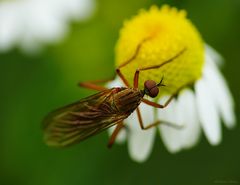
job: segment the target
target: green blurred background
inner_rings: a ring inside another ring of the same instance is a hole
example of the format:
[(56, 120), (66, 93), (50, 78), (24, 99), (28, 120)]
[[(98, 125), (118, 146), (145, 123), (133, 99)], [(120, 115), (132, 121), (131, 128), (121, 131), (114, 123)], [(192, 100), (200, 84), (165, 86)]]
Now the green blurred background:
[(71, 23), (71, 33), (60, 43), (53, 45), (48, 45), (40, 55), (24, 55), (17, 49), (0, 55), (0, 82), (1, 86), (0, 107), (0, 185), (75, 185), (112, 184), (116, 185), (141, 184), (216, 184), (216, 181), (225, 181), (226, 185), (232, 182), (240, 183), (240, 137), (238, 125), (232, 132), (223, 127), (223, 141), (219, 146), (215, 147), (210, 146), (203, 135), (198, 145), (192, 149), (173, 155), (167, 152), (160, 139), (156, 138), (153, 152), (148, 160), (142, 164), (135, 163), (129, 158), (126, 144), (122, 145), (115, 145), (110, 151), (106, 146), (108, 137), (106, 132), (89, 139), (78, 145), (65, 149), (55, 149), (47, 147), (42, 140), (41, 121), (48, 112), (56, 108), (82, 98), (94, 92), (86, 90), (77, 87), (76, 82), (80, 81), (109, 78), (114, 74), (114, 48), (123, 20), (136, 14), (140, 8), (148, 8), (153, 4), (161, 5), (165, 3), (186, 9), (190, 18), (202, 34), (204, 40), (220, 52), (226, 60), (223, 72), (228, 82), (236, 102), (236, 113), (239, 121), (240, 89), (239, 83), (240, 23), (240, 0), (204, 0), (200, 1), (180, 0), (159, 1), (155, 0), (124, 0), (120, 1), (98, 0), (95, 14), (91, 19), (82, 23)]

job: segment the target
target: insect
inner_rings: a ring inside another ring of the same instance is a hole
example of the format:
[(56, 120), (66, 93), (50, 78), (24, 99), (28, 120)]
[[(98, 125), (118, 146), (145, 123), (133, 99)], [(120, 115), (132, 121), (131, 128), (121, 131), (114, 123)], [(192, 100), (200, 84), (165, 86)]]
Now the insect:
[(65, 147), (77, 143), (101, 132), (114, 125), (117, 125), (110, 138), (108, 145), (110, 147), (112, 146), (118, 133), (124, 126), (124, 120), (135, 110), (136, 110), (141, 129), (146, 130), (163, 122), (159, 120), (145, 127), (138, 107), (141, 102), (143, 102), (151, 106), (158, 108), (165, 108), (183, 87), (179, 88), (176, 93), (172, 94), (166, 102), (162, 105), (145, 99), (144, 96), (147, 95), (153, 98), (157, 96), (159, 92), (159, 87), (164, 86), (163, 81), (163, 77), (158, 84), (152, 80), (146, 80), (144, 84), (144, 89), (138, 89), (138, 83), (139, 75), (141, 71), (149, 70), (159, 68), (173, 61), (182, 54), (186, 50), (185, 48), (168, 60), (158, 65), (151, 66), (137, 69), (134, 75), (133, 87), (131, 87), (125, 78), (120, 69), (125, 66), (136, 58), (140, 50), (141, 46), (146, 40), (143, 40), (138, 46), (133, 56), (117, 68), (116, 72), (127, 87), (116, 87), (109, 89), (96, 84), (102, 81), (88, 82), (78, 84), (83, 87), (101, 91), (100, 92), (69, 105), (51, 112), (44, 120), (43, 125), (46, 143), (51, 146), (60, 147)]

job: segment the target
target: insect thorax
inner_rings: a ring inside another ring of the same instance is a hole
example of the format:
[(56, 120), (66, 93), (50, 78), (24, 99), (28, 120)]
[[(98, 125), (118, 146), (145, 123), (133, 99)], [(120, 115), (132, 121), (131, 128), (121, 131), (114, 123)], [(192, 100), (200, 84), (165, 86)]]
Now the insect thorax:
[(130, 88), (122, 88), (118, 90), (119, 91), (113, 94), (114, 100), (115, 101), (113, 101), (116, 107), (120, 113), (131, 114), (138, 106), (141, 102), (143, 95), (141, 91), (139, 90), (134, 89)]

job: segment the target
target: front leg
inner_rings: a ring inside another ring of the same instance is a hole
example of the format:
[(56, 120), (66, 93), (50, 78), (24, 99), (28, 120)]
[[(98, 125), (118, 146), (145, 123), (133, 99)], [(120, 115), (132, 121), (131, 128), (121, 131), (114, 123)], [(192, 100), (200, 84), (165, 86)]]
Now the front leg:
[(167, 64), (171, 63), (171, 62), (175, 61), (175, 59), (182, 55), (186, 50), (186, 48), (183, 48), (181, 51), (174, 56), (167, 60), (159, 64), (146, 67), (143, 67), (136, 70), (134, 77), (134, 88), (137, 89), (138, 89), (139, 76), (141, 71), (145, 71), (154, 69), (158, 69), (166, 65)]
[(171, 101), (178, 95), (180, 91), (187, 87), (191, 86), (194, 82), (195, 81), (193, 81), (189, 83), (184, 85), (177, 89), (177, 91), (170, 96), (164, 104), (159, 104), (148, 100), (144, 98), (142, 99), (142, 103), (143, 102), (147, 104), (156, 108), (162, 108), (162, 109), (168, 106)]
[(174, 94), (169, 97), (169, 98), (163, 105), (161, 104), (156, 103), (148, 100), (144, 98), (143, 97), (142, 102), (146, 103), (147, 104), (156, 108), (162, 108), (162, 109), (168, 106), (169, 104), (173, 99), (176, 95)]

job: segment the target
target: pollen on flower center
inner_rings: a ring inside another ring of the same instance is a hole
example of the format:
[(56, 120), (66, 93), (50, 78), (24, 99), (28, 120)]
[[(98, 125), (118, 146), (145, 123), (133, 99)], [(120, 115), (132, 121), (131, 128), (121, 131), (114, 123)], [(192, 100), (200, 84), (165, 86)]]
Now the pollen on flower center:
[(139, 87), (143, 88), (144, 81), (148, 80), (152, 80), (159, 82), (164, 75), (164, 81), (165, 87), (161, 89), (161, 95), (175, 92), (178, 88), (193, 82), (201, 77), (204, 60), (204, 48), (202, 39), (196, 28), (193, 25), (186, 17), (186, 12), (182, 10), (179, 11), (175, 8), (171, 8), (165, 5), (160, 10), (155, 6), (151, 7), (149, 11), (141, 10), (138, 15), (125, 22), (123, 27), (120, 32), (120, 37), (116, 46), (116, 65), (118, 66), (133, 56), (139, 44), (143, 42), (136, 58), (129, 64), (122, 68), (122, 72), (130, 83), (132, 84), (135, 71), (139, 68), (160, 64), (176, 55), (185, 48), (187, 50), (172, 62), (158, 69), (153, 69), (141, 72), (139, 80)]

